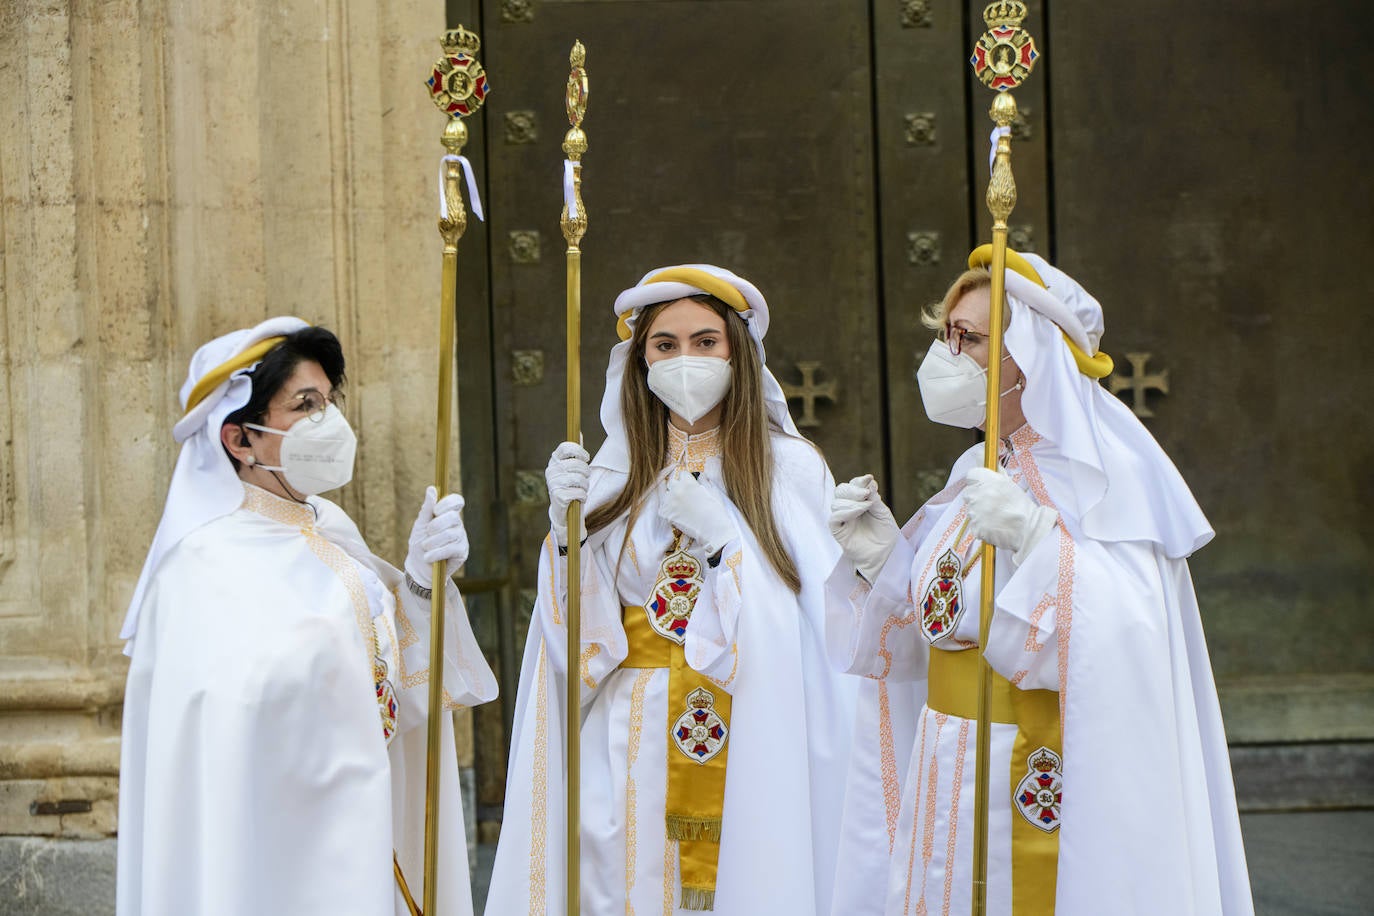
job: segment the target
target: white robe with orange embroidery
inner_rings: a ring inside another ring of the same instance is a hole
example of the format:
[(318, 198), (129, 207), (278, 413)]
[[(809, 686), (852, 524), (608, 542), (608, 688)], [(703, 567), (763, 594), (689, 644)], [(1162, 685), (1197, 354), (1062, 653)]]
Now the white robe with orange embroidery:
[[(732, 693), (726, 783), (714, 913), (718, 916), (819, 916), (830, 912), (843, 780), (850, 742), (855, 680), (832, 671), (824, 652), (825, 579), (839, 554), (826, 523), (833, 482), (825, 463), (809, 443), (775, 434), (774, 508), (778, 530), (801, 575), (803, 590), (795, 595), (781, 582), (724, 492), (719, 458), (708, 458), (699, 479), (727, 505), (741, 535), (724, 548), (718, 567), (704, 569), (705, 582), (691, 618), (684, 647), (687, 662)], [(668, 669), (620, 669), (628, 651), (621, 608), (648, 602), (673, 533), (658, 513), (658, 489), (648, 496), (622, 555), (626, 518), (591, 536), (582, 548), (581, 730), (581, 911), (586, 916), (681, 914), (676, 845), (665, 838), (665, 804), (669, 725), (686, 707), (668, 696)], [(539, 596), (528, 638), (514, 723), (504, 819), (486, 912), (490, 916), (563, 913), (565, 890), (565, 558), (546, 540), (540, 568)], [(621, 490), (625, 475), (593, 465), (588, 505), (595, 506)]]
[[(245, 505), (192, 531), (161, 559), (144, 594), (125, 695), (119, 807), (117, 911), (122, 916), (237, 916), (274, 913), (376, 916), (407, 914), (394, 877), (393, 849), (419, 901), (423, 882), (430, 604), (407, 591), (401, 572), (370, 552), (349, 516), (327, 499), (310, 497), (316, 512), (245, 484)], [(473, 911), (456, 755), (441, 754), (439, 914), (467, 916)], [(457, 589), (448, 585), (444, 687), (450, 705), (473, 705), (494, 699), (498, 685), (473, 636)], [(395, 735), (386, 744), (373, 675), (374, 652), (386, 660), (398, 707)], [(451, 750), (452, 724), (445, 715), (441, 736)]]
[[(1008, 552), (999, 552), (994, 616), (986, 656), (995, 670), (1021, 688), (1058, 691), (1063, 739), (1063, 787), (1055, 912), (1063, 916), (1098, 914), (1246, 914), (1253, 913), (1224, 732), (1186, 559), (1170, 559), (1148, 542), (1097, 542), (1084, 537), (1076, 520), (1059, 505), (1060, 522), (1016, 567)], [(966, 470), (981, 463), (981, 444), (958, 459), (947, 487), (915, 516), (871, 589), (843, 560), (830, 579), (829, 652), (839, 668), (870, 678), (862, 690), (850, 771), (834, 911), (858, 915), (970, 912), (976, 723), (924, 707), (930, 642), (922, 630), (919, 602), (935, 578), (935, 561), (948, 549), (971, 561), (978, 546), (958, 536), (966, 515), (959, 495)], [(988, 913), (1010, 914), (1011, 822), (1022, 815), (1012, 803), (1011, 754), (1017, 726), (993, 723), (991, 732)], [(1025, 426), (1014, 437), (1008, 472), (1042, 504), (1052, 505), (1045, 482), (1069, 468), (1049, 443)], [(935, 650), (977, 646), (981, 569), (975, 564), (963, 584), (963, 612), (950, 635), (934, 641)]]

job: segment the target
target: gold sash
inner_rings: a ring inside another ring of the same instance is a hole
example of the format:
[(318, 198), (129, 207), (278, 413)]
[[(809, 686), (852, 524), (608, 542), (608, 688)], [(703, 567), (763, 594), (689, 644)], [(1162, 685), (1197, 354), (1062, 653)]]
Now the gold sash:
[[(1062, 757), (1058, 694), (1051, 690), (1021, 690), (993, 670), (990, 708), (992, 722), (1018, 726), (1010, 763), (1012, 878), (1012, 916), (1037, 916), (1054, 913), (1057, 875), (1058, 829), (1046, 830), (1032, 824), (1018, 809), (1017, 790), (1037, 763), (1042, 748), (1053, 752), (1056, 765)], [(948, 651), (930, 648), (927, 706), (932, 710), (965, 719), (976, 720), (980, 654), (975, 650)]]
[[(727, 764), (728, 725), (731, 707), (731, 696), (687, 665), (683, 648), (657, 631), (650, 623), (643, 606), (624, 606), (622, 618), (629, 648), (623, 668), (668, 668), (667, 764), (666, 837), (678, 841), (683, 909), (712, 911), (714, 903)], [(705, 736), (699, 740), (692, 736), (694, 726)], [(694, 746), (699, 750), (694, 757), (689, 748)]]

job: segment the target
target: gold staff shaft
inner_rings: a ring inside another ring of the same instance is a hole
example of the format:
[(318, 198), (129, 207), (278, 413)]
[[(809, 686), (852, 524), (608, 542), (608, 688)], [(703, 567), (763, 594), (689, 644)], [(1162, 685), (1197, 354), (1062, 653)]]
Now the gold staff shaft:
[[(452, 428), (456, 350), (456, 302), (458, 245), (468, 223), (461, 188), (465, 161), (460, 157), (469, 135), (462, 119), (474, 113), (482, 104), (488, 90), (485, 72), (475, 57), (481, 45), (478, 37), (461, 26), (447, 31), (441, 40), (445, 55), (433, 66), (428, 84), (432, 100), (448, 117), (440, 142), (446, 151), (441, 166), (441, 211), (437, 226), (443, 243), (434, 485), (440, 498), (447, 493), (450, 473), (449, 450)], [(446, 588), (449, 582), (446, 560), (433, 563), (432, 571), (424, 843), (423, 913), (437, 914), (438, 855), (441, 754), (455, 755), (454, 745), (443, 746), (441, 726), (445, 715), (443, 676)]]
[[(435, 486), (441, 497), (448, 490), (456, 339), (457, 245), (466, 227), (466, 216), (461, 191), (461, 166), (457, 161), (445, 160), (443, 188), (448, 216), (438, 222), (443, 242), (442, 279), (440, 306), (438, 388), (436, 424)], [(441, 725), (445, 711), (443, 701), (443, 670), (447, 574), (447, 561), (438, 561), (432, 567), (431, 626), (427, 735), (423, 913), (436, 913), (440, 783)], [(467, 129), (460, 119), (451, 119), (446, 126), (442, 142), (452, 155), (458, 155), (466, 141)]]
[[(986, 199), (993, 218), (992, 241), (989, 348), (987, 376), (987, 407), (985, 429), (984, 466), (995, 471), (998, 467), (998, 450), (1000, 439), (1000, 402), (1005, 314), (1005, 274), (1008, 226), (1007, 221), (1016, 203), (1016, 188), (1010, 162), (1010, 140), (1007, 131), (1001, 131), (997, 141), (996, 155)], [(976, 750), (974, 858), (973, 867), (973, 915), (982, 916), (986, 913), (988, 853), (988, 835), (992, 670), (982, 651), (988, 644), (995, 594), (995, 548), (986, 542), (983, 546), (980, 601), (980, 678), (978, 688)], [(1016, 105), (1009, 93), (1001, 93), (995, 98), (989, 115), (999, 127), (1008, 127), (1016, 114)]]
[[(585, 64), (585, 47), (577, 40), (570, 53), (570, 69), (565, 98), (570, 127), (562, 146), (571, 174), (571, 200), (565, 200), (560, 223), (566, 242), (566, 441), (581, 442), (580, 382), (581, 242), (587, 227), (587, 215), (581, 196), (581, 158), (587, 148), (587, 138), (581, 128), (589, 90)], [(566, 521), (568, 536), (567, 574), (568, 590), (568, 612), (566, 690), (566, 746), (567, 768), (566, 811), (566, 915), (575, 916), (580, 912), (580, 672), (581, 641), (580, 612), (580, 544), (583, 505), (579, 500), (569, 505)]]

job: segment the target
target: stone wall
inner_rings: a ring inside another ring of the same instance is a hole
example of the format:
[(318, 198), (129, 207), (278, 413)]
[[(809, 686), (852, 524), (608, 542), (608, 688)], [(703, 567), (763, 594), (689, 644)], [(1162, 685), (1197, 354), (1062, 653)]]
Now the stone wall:
[[(188, 357), (204, 340), (275, 314), (295, 314), (339, 333), (349, 361), (348, 414), (360, 438), (357, 479), (341, 497), (377, 552), (398, 561), (433, 462), (434, 332), (439, 286), (434, 180), (442, 118), (425, 96), (423, 81), (444, 25), (442, 5), (404, 0), (204, 0), (200, 3), (66, 0), (0, 2), (0, 402), (0, 835), (90, 840), (114, 834), (124, 661), (117, 633), (160, 511), (177, 450), (170, 433)], [(459, 727), (461, 761), (471, 765), (471, 730), (465, 716)]]

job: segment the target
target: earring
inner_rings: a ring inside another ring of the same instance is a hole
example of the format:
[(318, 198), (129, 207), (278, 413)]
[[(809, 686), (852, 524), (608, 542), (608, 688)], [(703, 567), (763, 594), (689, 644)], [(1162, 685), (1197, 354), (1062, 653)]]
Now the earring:
[(245, 458), (245, 463), (251, 467), (255, 465), (256, 461), (255, 457), (251, 454)]

